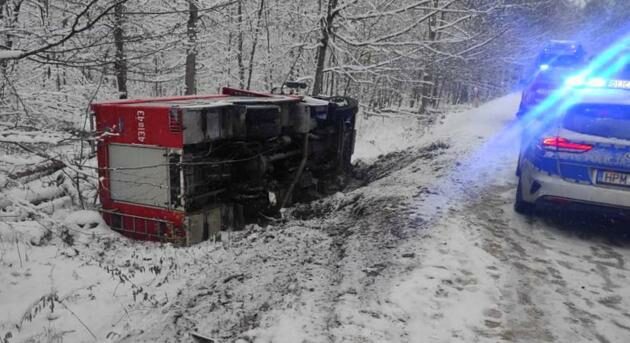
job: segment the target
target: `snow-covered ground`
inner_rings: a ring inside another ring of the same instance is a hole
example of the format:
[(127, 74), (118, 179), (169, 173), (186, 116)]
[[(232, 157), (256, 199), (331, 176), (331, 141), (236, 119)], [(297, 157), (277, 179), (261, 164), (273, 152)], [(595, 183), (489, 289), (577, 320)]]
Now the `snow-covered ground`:
[[(630, 335), (630, 271), (625, 263), (630, 256), (630, 241), (617, 232), (596, 229), (611, 224), (587, 218), (525, 217), (514, 214), (511, 207), (515, 185), (514, 168), (518, 144), (518, 126), (512, 121), (519, 99), (513, 94), (475, 109), (441, 116), (427, 130), (412, 117), (367, 119), (359, 122), (358, 158), (357, 181), (345, 192), (289, 210), (287, 218), (265, 228), (254, 226), (243, 232), (225, 232), (221, 243), (208, 242), (184, 249), (130, 241), (110, 232), (94, 212), (69, 212), (74, 195), (62, 196), (48, 218), (30, 212), (35, 204), (22, 202), (31, 189), (42, 191), (59, 176), (47, 175), (48, 183), (36, 180), (2, 192), (16, 210), (0, 212), (0, 245), (0, 337), (10, 342), (194, 342), (191, 333), (213, 338), (214, 342), (311, 342), (627, 342)], [(46, 230), (41, 224), (67, 227), (63, 234)]]
[(428, 125), (429, 117), (418, 115), (410, 111), (403, 115), (397, 115), (390, 113), (379, 115), (364, 116), (361, 111), (357, 119), (356, 127), (357, 133), (357, 142), (353, 156), (353, 160), (361, 160), (367, 162), (371, 162), (381, 155), (396, 151), (403, 150), (417, 144), (418, 137), (422, 136)]

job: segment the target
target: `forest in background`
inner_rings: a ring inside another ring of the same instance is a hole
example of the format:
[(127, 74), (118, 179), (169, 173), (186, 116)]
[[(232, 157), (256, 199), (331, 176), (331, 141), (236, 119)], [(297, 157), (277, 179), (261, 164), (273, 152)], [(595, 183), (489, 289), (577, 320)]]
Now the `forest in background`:
[(50, 125), (83, 128), (90, 101), (100, 99), (214, 93), (223, 85), (265, 91), (277, 90), (288, 80), (304, 81), (309, 85), (308, 93), (316, 95), (340, 94), (354, 96), (370, 111), (399, 107), (412, 108), (415, 113), (426, 114), (445, 105), (471, 102), (476, 92), (483, 101), (517, 89), (535, 54), (548, 39), (581, 39), (593, 51), (614, 40), (630, 14), (626, 1), (600, 0), (312, 0), (0, 0), (0, 86), (0, 125), (7, 127)]

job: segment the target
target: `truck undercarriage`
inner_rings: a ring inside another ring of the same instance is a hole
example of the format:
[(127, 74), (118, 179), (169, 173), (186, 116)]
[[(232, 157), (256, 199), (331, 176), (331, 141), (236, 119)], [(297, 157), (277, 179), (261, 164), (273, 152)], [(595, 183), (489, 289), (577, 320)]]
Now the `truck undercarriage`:
[[(176, 101), (166, 102), (168, 134), (181, 139), (182, 144), (168, 144), (169, 136), (153, 137), (152, 133), (159, 130), (152, 127), (151, 116), (163, 116), (133, 105), (137, 121), (141, 112), (142, 123), (129, 135), (121, 133), (99, 144), (99, 166), (105, 182), (101, 190), (104, 217), (113, 228), (137, 238), (156, 240), (172, 240), (184, 237), (188, 244), (216, 237), (220, 229), (237, 229), (248, 223), (252, 223), (278, 214), (280, 209), (295, 202), (308, 201), (340, 189), (349, 170), (355, 135), (354, 127), (358, 104), (351, 98), (261, 97), (233, 90), (227, 97), (208, 101), (197, 99), (183, 103)], [(96, 106), (96, 115), (105, 118), (110, 113), (112, 117), (97, 123), (101, 131), (115, 131), (115, 112)], [(146, 220), (152, 217), (166, 221), (168, 225), (148, 225), (159, 228), (144, 236), (138, 233), (137, 227), (147, 227)], [(156, 207), (173, 215), (143, 212), (143, 207)], [(126, 135), (135, 139), (140, 136), (144, 144), (124, 142)], [(145, 219), (144, 223), (136, 223), (137, 219), (124, 219), (125, 213)], [(124, 120), (119, 119), (119, 130), (125, 130)]]

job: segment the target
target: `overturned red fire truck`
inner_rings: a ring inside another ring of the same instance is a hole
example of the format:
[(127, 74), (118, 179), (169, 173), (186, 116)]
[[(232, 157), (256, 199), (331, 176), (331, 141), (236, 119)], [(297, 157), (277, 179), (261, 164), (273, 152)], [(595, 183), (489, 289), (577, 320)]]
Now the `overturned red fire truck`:
[(191, 244), (216, 237), (220, 230), (237, 229), (246, 224), (277, 213), (279, 209), (297, 201), (306, 201), (339, 189), (349, 168), (355, 140), (355, 121), (358, 105), (355, 100), (345, 97), (317, 98), (298, 96), (264, 94), (228, 88), (224, 88), (219, 95), (123, 100), (93, 104), (92, 108), (98, 140), (97, 149), (102, 214), (109, 227), (135, 239)]

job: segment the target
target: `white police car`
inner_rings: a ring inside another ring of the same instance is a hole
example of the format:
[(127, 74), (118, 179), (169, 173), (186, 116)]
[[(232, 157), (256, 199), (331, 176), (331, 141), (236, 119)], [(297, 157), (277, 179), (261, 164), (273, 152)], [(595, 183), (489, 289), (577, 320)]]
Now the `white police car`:
[(580, 76), (566, 80), (570, 89), (561, 96), (564, 105), (549, 106), (555, 110), (546, 111), (530, 121), (525, 130), (517, 172), (519, 179), (514, 208), (518, 213), (530, 213), (536, 205), (556, 204), (576, 208), (591, 208), (623, 213), (630, 211), (630, 77), (630, 60), (626, 59), (628, 63), (622, 70), (606, 77), (588, 77)]

